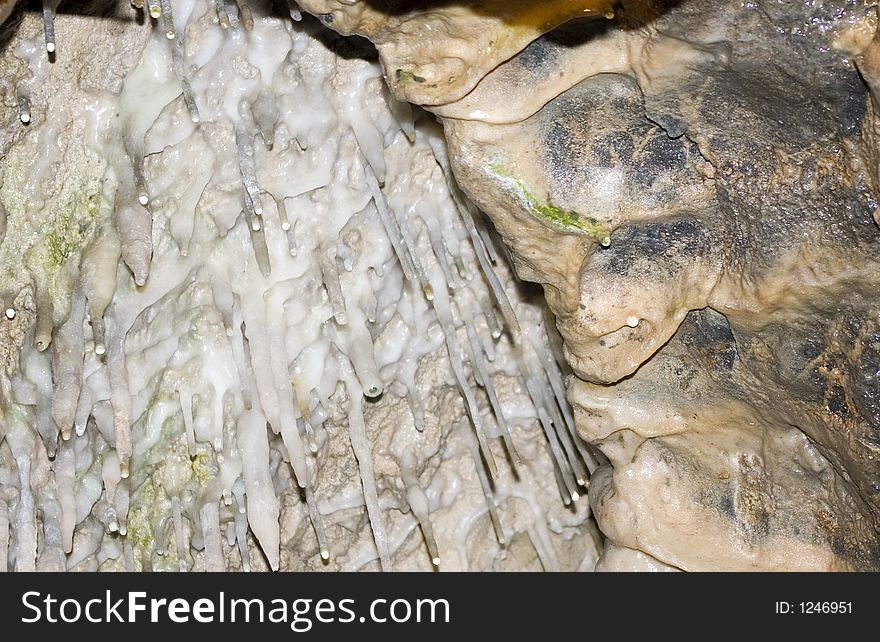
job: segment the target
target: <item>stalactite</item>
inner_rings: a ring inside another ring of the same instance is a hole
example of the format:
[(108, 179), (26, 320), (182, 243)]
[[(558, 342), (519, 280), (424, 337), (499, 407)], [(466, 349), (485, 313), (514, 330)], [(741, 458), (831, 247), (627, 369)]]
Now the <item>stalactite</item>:
[(118, 531), (121, 536), (127, 535), (127, 528), (130, 500), (129, 480), (121, 477), (121, 471), (120, 476), (121, 480), (117, 486), (115, 496), (114, 507), (116, 514), (118, 525)]
[(19, 118), (21, 123), (26, 125), (31, 122), (31, 109), (29, 97), (24, 92), (18, 91), (17, 98), (19, 113)]
[(503, 547), (507, 545), (507, 539), (498, 513), (498, 509), (491, 483), (484, 468), (480, 454), (479, 445), (476, 441), (473, 434), (466, 426), (459, 425), (456, 426), (472, 456), (475, 468), (486, 503), (488, 513), (495, 532), (498, 543)]
[(111, 342), (107, 352), (107, 363), (109, 370), (111, 402), (113, 413), (113, 422), (115, 434), (115, 447), (118, 455), (122, 478), (127, 478), (129, 474), (129, 461), (132, 453), (131, 430), (131, 394), (126, 373), (124, 349), (124, 336), (117, 337)]
[(58, 573), (66, 570), (66, 557), (62, 544), (61, 521), (61, 508), (56, 498), (51, 495), (44, 495), (39, 504), (39, 514), (42, 525), (42, 535), (37, 553), (36, 571)]
[(34, 455), (34, 440), (24, 417), (7, 414), (5, 421), (7, 430), (6, 441), (11, 449), (18, 472), (19, 499), (15, 510), (14, 529), (16, 539), (14, 571), (19, 572), (32, 572), (36, 570), (37, 544), (35, 501), (31, 485), (32, 456)]
[(206, 502), (199, 511), (200, 520), (205, 548), (205, 571), (210, 572), (224, 572), (226, 567), (223, 555), (220, 531), (220, 522), (219, 507), (216, 502)]
[(235, 536), (242, 565), (243, 572), (251, 572), (250, 552), (247, 537), (247, 530), (248, 526), (246, 514), (243, 506), (239, 509), (234, 512), (234, 520)]
[(36, 321), (34, 343), (38, 351), (43, 351), (47, 349), (52, 341), (54, 325), (54, 305), (50, 294), (45, 287), (37, 286), (36, 298), (37, 317)]
[(84, 315), (84, 302), (76, 297), (72, 303), (70, 316), (58, 330), (52, 349), (52, 366), (54, 387), (52, 399), (52, 416), (64, 440), (70, 439), (76, 415), (78, 401), (82, 384), (82, 372), (85, 350), (82, 327)]
[(280, 536), (278, 523), (280, 508), (280, 503), (275, 493), (269, 468), (269, 447), (266, 435), (266, 418), (256, 410), (251, 410), (240, 418), (238, 424), (238, 449), (241, 455), (247, 498), (247, 516), (248, 522), (256, 537), (273, 570), (278, 570), (280, 565)]
[(164, 26), (165, 34), (167, 39), (172, 40), (176, 38), (176, 31), (173, 20), (171, 0), (160, 0), (160, 8)]
[(64, 552), (71, 553), (73, 545), (73, 536), (76, 525), (76, 491), (75, 487), (76, 481), (75, 456), (73, 444), (70, 440), (63, 440), (56, 455), (55, 478), (58, 490), (58, 497), (61, 508), (61, 530)]
[(328, 249), (319, 249), (318, 254), (318, 262), (322, 275), (322, 279), (332, 307), (336, 323), (344, 327), (348, 322), (345, 300), (341, 286), (338, 272), (336, 266), (336, 259), (335, 248), (332, 244)]
[(438, 296), (434, 306), (444, 332), (448, 352), (453, 372), (465, 402), (465, 406), (471, 421), (482, 454), (491, 477), (497, 477), (498, 471), (497, 466), (486, 437), (481, 415), (476, 399), (468, 381), (461, 356), (461, 349), (457, 336), (451, 310), (447, 307), (448, 303), (445, 296)]
[(253, 137), (251, 133), (247, 132), (242, 125), (236, 127), (235, 136), (239, 159), (239, 166), (244, 187), (246, 197), (250, 199), (250, 208), (255, 216), (261, 216), (263, 212), (261, 193), (256, 177)]
[(178, 395), (182, 413), (185, 430), (187, 448), (189, 457), (194, 457), (197, 453), (197, 449), (193, 424), (193, 418), (192, 409), (193, 397), (188, 391), (182, 390), (178, 390)]
[(324, 529), (323, 522), (320, 515), (311, 485), (307, 485), (304, 489), (304, 493), (307, 509), (311, 523), (315, 532), (319, 548), (319, 553), (322, 560), (327, 561), (330, 559), (330, 551)]
[(112, 452), (104, 458), (102, 466), (101, 475), (104, 488), (104, 495), (109, 503), (111, 514), (111, 519), (108, 525), (109, 532), (120, 532), (121, 526), (121, 521), (117, 511), (119, 505), (117, 492), (121, 481), (118, 458)]
[(44, 37), (45, 41), (46, 51), (51, 54), (56, 51), (55, 32), (54, 23), (56, 10), (61, 0), (43, 0)]
[(224, 0), (214, 0), (215, 8), (218, 17), (218, 21), (222, 29), (228, 29), (230, 25), (226, 9)]
[(513, 442), (509, 427), (505, 418), (490, 375), (482, 359), (480, 345), (472, 322), (465, 325), (469, 341), (469, 351), (471, 362), (479, 376), (481, 385), (486, 392), (488, 397), (505, 445), (515, 464), (519, 464), (521, 460)]
[[(190, 118), (193, 123), (200, 123), (201, 117), (191, 84), (186, 72), (183, 57), (183, 38), (176, 37), (171, 45), (172, 66), (181, 86), (182, 93)], [(173, 30), (173, 22), (171, 22), (170, 11), (165, 14), (166, 23), (170, 24)]]
[(121, 256), (121, 247), (119, 238), (114, 227), (108, 224), (84, 253), (81, 264), (82, 284), (87, 303), (87, 315), (93, 331), (94, 349), (96, 354), (102, 355), (106, 352), (104, 314), (116, 290), (116, 267)]
[(523, 374), (523, 379), (541, 425), (547, 438), (553, 457), (554, 462), (564, 483), (565, 493), (572, 502), (580, 497), (577, 488), (577, 483), (567, 461), (564, 456), (555, 430), (552, 426), (552, 422), (544, 406), (542, 394), (522, 356), (519, 355), (520, 370)]
[(298, 22), (302, 20), (302, 15), (300, 10), (295, 0), (287, 0), (289, 11), (290, 16), (292, 20)]
[(402, 480), (406, 488), (406, 497), (412, 511), (418, 521), (424, 537), (432, 565), (436, 567), (440, 566), (441, 560), (431, 521), (428, 500), (421, 488), (417, 479), (411, 470), (403, 469), (402, 474)]
[(344, 364), (343, 368), (349, 371), (343, 374), (349, 397), (349, 435), (354, 453), (357, 459), (368, 515), (373, 533), (381, 567), (383, 571), (391, 571), (391, 560), (381, 507), (379, 504), (373, 469), (372, 456), (367, 438), (362, 407), (362, 400), (363, 392), (350, 364)]
[[(446, 426), (436, 446), (435, 390), (430, 369), (451, 370), (471, 425), (460, 430), (475, 463), (479, 486), (499, 543), (506, 544), (498, 500), (511, 477), (491, 449), (499, 436), (515, 465), (521, 463), (505, 418), (497, 374), (509, 370), (511, 343), (520, 333), (517, 311), (501, 284), (506, 273), (486, 228), (453, 182), (445, 157), (410, 106), (377, 91), (378, 70), (360, 61), (350, 75), (329, 52), (316, 53), (341, 66), (336, 78), (321, 89), (328, 104), (320, 115), (290, 108), (314, 83), (298, 59), (309, 32), (288, 22), (278, 46), (291, 46), (278, 73), (265, 51), (271, 15), (256, 21), (247, 0), (212, 0), (203, 9), (217, 13), (217, 22), (192, 22), (200, 3), (173, 8), (171, 0), (132, 0), (135, 10), (146, 10), (155, 31), (140, 61), (126, 76), (117, 106), (118, 120), (93, 136), (112, 139), (100, 155), (109, 166), (102, 180), (101, 209), (69, 268), (79, 278), (71, 306), (43, 283), (36, 289), (36, 349), (51, 348), (52, 382), (17, 379), (14, 412), (37, 413), (25, 422), (31, 444), (27, 457), (55, 457), (31, 471), (24, 460), (24, 429), (13, 429), (20, 498), (13, 509), (0, 503), (0, 554), (6, 543), (3, 520), (13, 518), (12, 555), (17, 567), (61, 570), (59, 560), (78, 570), (100, 567), (221, 571), (237, 545), (243, 570), (251, 570), (250, 532), (273, 570), (285, 567), (299, 543), (280, 543), (284, 474), (300, 489), (323, 564), (335, 564), (344, 552), (330, 536), (339, 531), (334, 498), (315, 500), (329, 460), (342, 459), (334, 436), (341, 399), (347, 399), (347, 432), (380, 567), (387, 571), (407, 536), (420, 527), (432, 565), (438, 566), (445, 535), (432, 508), (437, 488), (421, 487), (422, 463), (402, 466), (398, 501), (412, 510), (400, 523), (387, 515), (387, 469), (374, 454), (374, 426), (366, 426), (365, 404), (384, 412), (397, 400), (411, 411), (394, 430), (441, 450), (429, 455), (446, 462)], [(571, 469), (585, 456), (573, 434), (560, 374), (535, 344), (542, 367), (520, 371), (549, 442), (553, 469), (570, 504)], [(228, 30), (210, 64), (252, 52), (255, 77), (224, 61), (229, 83), (213, 84), (204, 71), (205, 29)], [(425, 179), (423, 204), (398, 191), (399, 140)], [(193, 171), (180, 172), (189, 147), (212, 157)], [(21, 122), (30, 122), (29, 83), (17, 90)], [(169, 427), (185, 457), (166, 451)], [(46, 493), (33, 488), (49, 469), (53, 486)], [(208, 148), (200, 141), (215, 133), (226, 132)], [(314, 176), (307, 164), (329, 163)], [(486, 401), (499, 426), (496, 433), (487, 414)], [(11, 303), (6, 320), (22, 318)], [(121, 259), (134, 279), (116, 271)], [(289, 461), (291, 471), (275, 472), (281, 461)], [(291, 19), (302, 17), (291, 1)], [(197, 124), (181, 126), (181, 114)], [(330, 126), (337, 140), (324, 141)]]
[(249, 5), (248, 0), (237, 0), (242, 23), (245, 31), (249, 32), (253, 30), (254, 26), (254, 19)]
[(415, 279), (414, 267), (411, 263), (409, 255), (403, 246), (401, 238), (401, 233), (393, 216), (390, 212), (376, 176), (366, 163), (364, 163), (365, 177), (380, 219), (397, 257), (407, 280), (411, 281)]
[(186, 555), (187, 549), (189, 548), (183, 530), (183, 519), (181, 514), (180, 501), (178, 496), (172, 497), (172, 516), (175, 539), (176, 550), (178, 561), (178, 568), (180, 572), (187, 572)]

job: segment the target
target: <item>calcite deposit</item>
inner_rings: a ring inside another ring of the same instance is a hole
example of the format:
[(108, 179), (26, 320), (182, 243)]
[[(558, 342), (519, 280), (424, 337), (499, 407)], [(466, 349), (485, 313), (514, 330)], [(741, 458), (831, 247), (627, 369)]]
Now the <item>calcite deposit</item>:
[(601, 544), (585, 494), (590, 472), (599, 462), (575, 433), (556, 337), (538, 293), (514, 282), (503, 250), (479, 211), (457, 190), (441, 133), (433, 119), (390, 96), (370, 46), (346, 41), (288, 7), (195, 1), (175, 2), (155, 19), (123, 3), (63, 4), (50, 14), (55, 52), (49, 57), (46, 14), (15, 13), (3, 32), (0, 161), (5, 226), (0, 251), (2, 385), (0, 391), (0, 565), (11, 570), (461, 569), (592, 569)]
[(877, 313), (880, 66), (877, 5), (871, 0), (520, 0), (509, 2), (138, 0), (132, 3), (45, 3), (42, 14), (16, 9), (0, 37), (0, 196), (3, 225), (0, 246), (0, 565), (13, 569), (148, 569), (739, 570), (880, 570), (880, 318)]
[(599, 525), (610, 542), (600, 568), (670, 566), (690, 570), (795, 569), (877, 569), (880, 472), (878, 461), (876, 273), (878, 252), (875, 106), (868, 93), (876, 86), (876, 3), (839, 0), (814, 2), (687, 0), (680, 2), (622, 2), (613, 25), (592, 23), (549, 32), (491, 70), (467, 97), (454, 91), (430, 101), (444, 126), (455, 174), (464, 191), (490, 216), (510, 249), (519, 276), (542, 284), (575, 374), (568, 387), (580, 434), (608, 457), (610, 463), (595, 474), (590, 495)]

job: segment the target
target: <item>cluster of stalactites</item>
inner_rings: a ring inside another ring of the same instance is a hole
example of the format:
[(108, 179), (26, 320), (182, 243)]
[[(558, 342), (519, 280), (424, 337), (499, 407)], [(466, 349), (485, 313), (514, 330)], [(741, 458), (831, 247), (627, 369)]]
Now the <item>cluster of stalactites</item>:
[[(491, 445), (492, 421), (514, 467), (522, 464), (490, 373), (496, 343), (505, 332), (513, 344), (518, 373), (544, 431), (562, 501), (568, 506), (581, 495), (597, 462), (576, 435), (560, 369), (544, 326), (523, 328), (494, 268), (503, 260), (479, 214), (455, 184), (442, 143), (433, 137), (432, 148), (448, 187), (458, 219), (448, 224), (463, 229), (479, 273), (473, 273), (430, 220), (417, 221), (388, 204), (381, 136), (376, 147), (374, 125), (353, 122), (352, 134), (360, 147), (357, 160), (369, 190), (372, 202), (408, 286), (423, 296), (443, 330), (450, 365), (473, 429), (465, 434), (499, 544), (507, 542), (494, 492), (499, 470)], [(94, 506), (105, 532), (126, 536), (130, 501), (138, 489), (130, 487), (132, 444), (132, 403), (126, 363), (126, 339), (134, 319), (111, 315), (109, 328), (105, 318), (114, 301), (117, 262), (126, 263), (138, 288), (148, 285), (153, 254), (153, 209), (144, 161), (147, 124), (127, 127), (117, 155), (110, 159), (119, 180), (112, 223), (103, 227), (81, 256), (80, 287), (65, 321), (53, 326), (53, 311), (37, 307), (36, 349), (53, 348), (51, 409), (39, 422), (39, 434), (55, 466), (57, 521), (44, 511), (44, 541), (51, 541), (49, 524), (57, 524), (61, 551), (71, 555), (74, 530), (83, 517), (77, 513), (73, 440), (83, 438), (89, 425), (95, 425), (94, 448), (108, 449), (99, 480), (104, 492)], [(233, 506), (235, 536), (245, 569), (249, 568), (246, 536), (248, 523), (273, 569), (280, 566), (278, 529), (265, 526), (278, 521), (279, 501), (273, 486), (266, 426), (280, 436), (314, 528), (321, 557), (327, 560), (330, 549), (315, 498), (318, 443), (315, 437), (323, 415), (309, 409), (315, 392), (265, 380), (266, 375), (256, 371), (241, 301), (233, 296), (224, 315), (242, 388), (244, 411), (237, 419), (237, 444), (224, 444), (222, 434), (213, 445), (215, 458), (222, 459), (224, 448), (237, 447), (241, 460), (241, 477), (216, 500), (205, 501), (193, 510), (183, 510), (181, 496), (172, 497), (170, 518), (182, 571), (191, 530), (184, 527), (185, 515), (197, 514), (208, 569), (224, 567), (220, 539), (222, 506)], [(341, 274), (352, 269), (351, 257), (337, 252), (341, 244), (315, 258), (333, 317), (323, 328), (345, 364), (338, 375), (349, 396), (349, 437), (359, 468), (365, 503), (382, 569), (392, 567), (388, 536), (376, 485), (363, 408), (363, 397), (378, 397), (390, 387), (378, 374), (370, 325), (376, 322), (375, 300), (354, 316), (341, 284)], [(241, 185), (242, 218), (246, 222), (255, 263), (264, 279), (273, 274), (263, 217), (278, 216), (291, 257), (298, 255), (297, 235), (284, 199), (262, 188), (257, 177), (260, 150), (271, 149), (281, 115), (272, 93), (264, 92), (245, 104), (233, 132)], [(194, 126), (202, 122), (198, 101), (188, 78), (182, 30), (175, 27), (170, 0), (132, 0), (135, 10), (144, 11), (165, 34), (178, 90)], [(407, 501), (421, 528), (433, 565), (441, 564), (427, 499), (416, 470), (402, 469)], [(252, 31), (255, 18), (246, 0), (213, 0), (218, 29)], [(292, 412), (274, 422), (256, 402), (267, 385), (290, 397)], [(190, 457), (196, 454), (191, 395), (181, 392), (179, 399)], [(44, 2), (46, 51), (55, 52), (54, 17), (58, 1)], [(418, 136), (411, 109), (396, 105), (397, 125), (411, 142)], [(409, 385), (405, 394), (414, 418), (413, 430), (421, 430), (424, 416), (417, 387)], [(30, 568), (21, 553), (36, 547), (37, 535), (19, 527), (19, 569)], [(419, 250), (415, 229), (426, 229), (431, 252)], [(7, 511), (0, 505), (0, 541), (6, 543)], [(21, 494), (18, 511), (35, 510), (34, 501)], [(22, 123), (30, 121), (30, 104), (24, 99), (20, 104)], [(22, 476), (29, 474), (25, 455), (15, 454)], [(292, 20), (302, 19), (293, 2), (289, 3)], [(480, 388), (492, 414), (480, 408)], [(126, 547), (126, 566), (133, 566), (131, 546)], [(270, 350), (283, 353), (283, 335)], [(167, 545), (157, 536), (156, 551), (163, 552)], [(91, 327), (92, 339), (88, 344), (82, 328)], [(32, 480), (22, 477), (20, 489), (29, 488)], [(17, 524), (36, 523), (18, 516)]]

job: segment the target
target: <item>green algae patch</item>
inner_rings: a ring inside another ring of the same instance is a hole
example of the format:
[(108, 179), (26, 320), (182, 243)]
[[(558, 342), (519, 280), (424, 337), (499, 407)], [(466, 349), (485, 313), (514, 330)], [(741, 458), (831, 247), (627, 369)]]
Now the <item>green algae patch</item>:
[(487, 165), (488, 171), (512, 187), (529, 213), (554, 229), (563, 233), (584, 235), (607, 247), (610, 243), (610, 228), (593, 218), (584, 215), (572, 210), (567, 210), (541, 200), (523, 180), (511, 174), (503, 164), (495, 162)]

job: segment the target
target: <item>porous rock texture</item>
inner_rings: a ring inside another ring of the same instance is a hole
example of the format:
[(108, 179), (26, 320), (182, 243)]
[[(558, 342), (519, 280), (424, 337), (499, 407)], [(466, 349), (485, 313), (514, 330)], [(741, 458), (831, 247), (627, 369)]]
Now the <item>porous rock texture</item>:
[[(877, 97), (879, 75), (876, 3), (857, 0), (625, 0), (616, 6), (616, 18), (579, 20), (542, 36), (503, 62), (489, 55), (480, 69), (491, 68), (471, 92), (421, 97), (443, 123), (455, 174), (464, 191), (489, 215), (510, 248), (518, 276), (542, 284), (575, 374), (568, 387), (579, 433), (603, 452), (610, 462), (594, 474), (589, 496), (600, 527), (609, 540), (598, 569), (771, 570), (875, 570), (880, 568), (880, 321), (877, 308), (879, 232), (875, 221), (878, 194)], [(393, 12), (377, 30), (372, 12), (387, 10), (387, 3), (309, 0), (304, 6), (315, 13), (350, 12), (344, 28), (407, 50), (407, 57), (431, 68), (441, 47), (407, 38), (406, 24), (417, 24), (435, 10), (410, 6), (404, 18)], [(388, 70), (385, 77), (398, 96), (414, 97)], [(370, 12), (369, 28), (356, 22)]]

